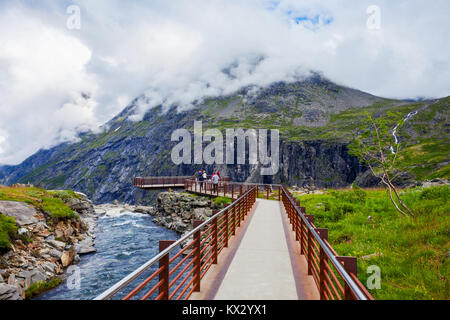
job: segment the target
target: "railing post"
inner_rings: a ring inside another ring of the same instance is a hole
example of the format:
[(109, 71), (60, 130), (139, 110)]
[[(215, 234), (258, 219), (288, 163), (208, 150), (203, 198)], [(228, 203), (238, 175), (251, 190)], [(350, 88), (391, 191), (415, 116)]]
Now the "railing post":
[[(237, 211), (236, 209), (237, 205), (235, 204), (232, 209), (232, 233), (233, 237), (235, 235), (236, 223), (236, 211)], [(237, 200), (232, 201), (234, 202)]]
[(278, 186), (278, 201), (281, 201), (281, 186)]
[[(292, 221), (293, 231), (296, 231), (298, 226), (297, 226), (299, 214), (295, 208), (295, 205), (294, 207)], [(297, 206), (298, 208), (300, 204), (299, 201), (295, 200), (295, 202)]]
[[(193, 275), (194, 280), (193, 283), (193, 287), (195, 292), (200, 292), (201, 266), (201, 232), (200, 230), (194, 233), (194, 253), (193, 260), (194, 258), (193, 266), (194, 270)], [(203, 223), (203, 221), (198, 220), (194, 220), (193, 225), (194, 229)]]
[(289, 219), (291, 226), (293, 223), (293, 213), (295, 209), (293, 204), (290, 201), (289, 206), (290, 209), (289, 214)]
[[(160, 273), (159, 276), (159, 280), (162, 284), (159, 288), (159, 295), (162, 295), (160, 300), (168, 300), (169, 298), (169, 283), (170, 285), (169, 276), (169, 253), (166, 254), (166, 255), (159, 260), (159, 268), (163, 267), (163, 269)], [(163, 240), (159, 242), (159, 252), (161, 252), (166, 249), (176, 241)]]
[(248, 215), (249, 211), (249, 194), (248, 192), (244, 199), (245, 201), (245, 209), (244, 213), (243, 220), (245, 220), (245, 217)]
[(305, 250), (304, 245), (305, 241), (304, 236), (304, 232), (305, 224), (303, 220), (304, 219), (300, 219), (300, 254), (303, 255), (305, 254)]
[[(243, 222), (244, 221), (247, 209), (247, 197), (244, 197), (243, 200), (243, 207), (242, 214), (241, 218)], [(245, 194), (245, 191), (244, 192)]]
[(242, 199), (238, 201), (237, 208), (236, 223), (237, 221), (236, 227), (239, 228), (240, 226), (241, 216), (242, 200)]
[(266, 198), (268, 201), (269, 197), (269, 189), (266, 185)]
[[(357, 259), (356, 257), (336, 256), (336, 259), (342, 264), (344, 268), (348, 273), (353, 273), (357, 278)], [(347, 283), (345, 283), (344, 292), (344, 299), (347, 300), (351, 300), (355, 299), (351, 289), (350, 288)]]
[[(326, 264), (328, 263), (326, 254), (321, 245), (320, 248), (320, 267), (319, 278), (320, 282), (319, 286), (320, 296), (321, 301), (326, 299), (325, 295), (326, 289), (326, 278), (325, 276), (327, 271), (326, 268)], [(315, 229), (315, 230), (323, 240), (328, 240), (328, 229), (318, 228)]]
[(242, 183), (240, 186), (240, 192), (239, 197), (242, 196)]
[(229, 216), (228, 218), (229, 213), (228, 209), (227, 209), (224, 214), (226, 228), (225, 229), (224, 247), (228, 248), (229, 231)]
[(232, 200), (233, 202), (234, 198), (234, 183), (233, 183), (231, 188)]
[(243, 199), (242, 206), (243, 204), (242, 209), (241, 218), (243, 222), (245, 219), (246, 211), (246, 207), (247, 205), (246, 200), (247, 200), (245, 196)]
[[(213, 235), (212, 240), (213, 244), (213, 253), (212, 264), (217, 264), (218, 248), (218, 219), (217, 217), (213, 219), (213, 230), (212, 228)], [(214, 215), (219, 211), (213, 211), (213, 215)]]
[[(312, 256), (313, 240), (313, 236), (311, 231), (308, 227), (308, 246), (307, 253), (308, 271), (308, 275), (312, 275)], [(307, 219), (311, 224), (314, 223), (314, 216), (312, 215), (307, 215), (305, 216)]]

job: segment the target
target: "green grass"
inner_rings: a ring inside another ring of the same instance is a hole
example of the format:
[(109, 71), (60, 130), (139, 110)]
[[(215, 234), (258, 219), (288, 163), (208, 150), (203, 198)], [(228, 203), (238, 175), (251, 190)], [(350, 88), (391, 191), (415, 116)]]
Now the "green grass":
[(17, 235), (17, 231), (18, 229), (15, 223), (15, 219), (13, 217), (9, 217), (4, 215), (0, 213), (0, 251), (4, 251), (10, 248), (11, 248), (11, 242), (10, 244), (11, 239)]
[(49, 191), (50, 194), (64, 201), (65, 202), (69, 201), (69, 200), (74, 198), (79, 199), (81, 199), (81, 197), (71, 190), (58, 190), (54, 191)]
[(450, 151), (450, 139), (446, 138), (441, 139), (423, 139), (422, 143), (406, 147), (401, 153), (400, 159), (399, 159), (403, 169), (408, 170), (413, 173), (416, 179), (421, 180), (437, 178), (450, 178), (450, 163), (442, 166), (438, 165), (444, 163), (449, 159)]
[(57, 219), (63, 219), (72, 218), (77, 219), (78, 215), (65, 204), (64, 201), (68, 201), (71, 197), (80, 198), (72, 191), (47, 191), (43, 189), (34, 187), (13, 188), (11, 187), (0, 187), (0, 200), (23, 202), (36, 207), (36, 208), (41, 209), (49, 213), (52, 218)]
[[(302, 206), (306, 207), (307, 213), (315, 215), (315, 227), (329, 228), (329, 241), (339, 254), (345, 256), (356, 256), (358, 260), (358, 277), (365, 285), (369, 276), (367, 269), (371, 264), (381, 267), (381, 289), (369, 290), (375, 299), (449, 299), (450, 283), (450, 261), (447, 257), (450, 245), (450, 187), (443, 186), (424, 189), (420, 188), (402, 191), (404, 202), (414, 211), (416, 218), (412, 219), (403, 216), (396, 211), (390, 201), (386, 190), (373, 190), (331, 191), (322, 195), (307, 195), (298, 197)], [(375, 253), (382, 254), (363, 261), (361, 257)]]
[(50, 214), (51, 217), (55, 219), (77, 219), (79, 218), (77, 214), (66, 205), (62, 200), (58, 198), (46, 197), (42, 197), (42, 209)]
[(48, 281), (40, 281), (33, 284), (25, 291), (26, 299), (31, 299), (43, 293), (44, 292), (54, 288), (61, 284), (62, 280), (58, 278), (54, 278)]
[(225, 197), (217, 197), (213, 199), (214, 205), (221, 207), (224, 207), (232, 202), (231, 198)]

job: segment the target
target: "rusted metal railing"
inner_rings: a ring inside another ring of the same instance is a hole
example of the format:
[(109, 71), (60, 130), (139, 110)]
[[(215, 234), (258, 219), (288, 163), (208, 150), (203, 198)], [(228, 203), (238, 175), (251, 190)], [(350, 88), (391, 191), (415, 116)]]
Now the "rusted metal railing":
[(182, 176), (166, 177), (162, 176), (160, 177), (138, 177), (134, 178), (134, 186), (140, 188), (146, 188), (156, 186), (160, 187), (164, 187), (183, 186), (185, 180), (191, 178), (190, 176)]
[(314, 224), (314, 215), (306, 215), (305, 208), (300, 206), (300, 202), (296, 200), (288, 190), (283, 185), (282, 190), (282, 202), (296, 238), (300, 245), (300, 254), (305, 255), (308, 265), (308, 275), (312, 275), (315, 282), (319, 290), (321, 300), (372, 300), (374, 299), (357, 277), (357, 258), (339, 256), (336, 251), (332, 248), (328, 241), (328, 229), (317, 228)]
[(194, 229), (185, 235), (177, 241), (160, 241), (159, 246), (160, 253), (129, 275), (97, 297), (96, 300), (108, 300), (122, 290), (126, 290), (127, 286), (139, 277), (150, 271), (151, 267), (156, 266), (156, 270), (151, 273), (144, 281), (126, 294), (123, 300), (129, 300), (139, 296), (141, 300), (153, 299), (158, 300), (178, 300), (189, 299), (193, 292), (200, 292), (201, 281), (212, 265), (218, 263), (218, 257), (224, 248), (228, 247), (229, 239), (235, 235), (237, 229), (241, 226), (252, 209), (256, 199), (256, 187), (241, 192), (241, 196), (225, 208), (216, 213), (206, 221), (193, 221)]
[(228, 197), (232, 199), (253, 188), (256, 188), (256, 197), (269, 199), (270, 194), (274, 192), (276, 193), (276, 197), (280, 202), (281, 198), (281, 185), (274, 184), (270, 185), (268, 184), (246, 183), (230, 182), (228, 178), (228, 180), (220, 180), (216, 188), (211, 180), (199, 181), (191, 178), (185, 180), (185, 190), (190, 192), (207, 195), (214, 196), (221, 196)]

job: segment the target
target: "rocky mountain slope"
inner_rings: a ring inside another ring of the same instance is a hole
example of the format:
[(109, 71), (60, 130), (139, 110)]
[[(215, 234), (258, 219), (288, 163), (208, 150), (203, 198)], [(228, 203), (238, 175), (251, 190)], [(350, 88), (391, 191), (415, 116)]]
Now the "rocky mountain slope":
[[(427, 178), (449, 176), (449, 98), (417, 102), (410, 102), (380, 98), (360, 91), (337, 85), (316, 74), (304, 80), (291, 83), (279, 82), (265, 88), (246, 87), (229, 96), (210, 98), (195, 102), (193, 109), (181, 112), (174, 106), (168, 110), (163, 110), (162, 106), (156, 107), (147, 112), (141, 121), (130, 121), (129, 117), (134, 115), (138, 106), (147, 103), (145, 95), (137, 98), (117, 116), (105, 125), (105, 131), (99, 134), (86, 133), (80, 136), (80, 142), (61, 144), (49, 150), (41, 150), (18, 166), (0, 167), (0, 183), (28, 182), (47, 188), (72, 189), (85, 193), (96, 203), (116, 200), (131, 203), (145, 203), (155, 196), (150, 192), (143, 192), (133, 188), (132, 181), (134, 176), (167, 175), (190, 175), (201, 166), (189, 165), (174, 165), (171, 160), (171, 150), (177, 143), (170, 140), (173, 131), (180, 128), (192, 130), (195, 120), (203, 120), (203, 129), (218, 128), (225, 134), (225, 128), (279, 129), (281, 133), (280, 154), (280, 171), (274, 176), (259, 176), (258, 165), (219, 165), (221, 172), (234, 180), (297, 185), (306, 185), (313, 177), (316, 187), (340, 187), (350, 185), (359, 175), (359, 181), (369, 185), (377, 183), (364, 176), (364, 169), (355, 158), (348, 155), (346, 146), (360, 123), (362, 111), (369, 111), (379, 116), (390, 110), (400, 112), (406, 116), (410, 111), (418, 111), (406, 124), (403, 131), (398, 133), (401, 142), (406, 144), (406, 179), (419, 180)], [(213, 167), (203, 166), (211, 172)]]

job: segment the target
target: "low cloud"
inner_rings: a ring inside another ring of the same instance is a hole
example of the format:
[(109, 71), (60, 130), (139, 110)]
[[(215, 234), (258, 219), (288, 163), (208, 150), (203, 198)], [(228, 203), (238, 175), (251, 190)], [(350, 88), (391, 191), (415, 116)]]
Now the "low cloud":
[[(447, 13), (450, 8), (448, 1), (438, 0), (431, 3), (422, 1), (377, 1), (381, 14), (381, 30), (369, 30), (366, 25), (368, 17), (366, 10), (372, 1), (316, 1), (312, 0), (296, 1), (231, 0), (203, 1), (150, 1), (132, 0), (60, 1), (44, 0), (33, 6), (24, 4), (29, 2), (5, 1), (0, 5), (0, 163), (18, 163), (42, 147), (46, 148), (63, 141), (76, 141), (78, 132), (95, 129), (119, 112), (134, 98), (145, 93), (146, 98), (140, 100), (134, 120), (139, 120), (147, 110), (161, 104), (166, 108), (176, 104), (181, 109), (191, 108), (193, 102), (205, 97), (229, 94), (246, 85), (265, 86), (274, 81), (292, 81), (308, 74), (310, 70), (319, 71), (335, 82), (381, 96), (396, 98), (439, 97), (449, 95), (450, 65), (450, 45), (445, 38), (450, 25)], [(71, 4), (81, 8), (81, 30), (68, 30), (66, 9)]]

